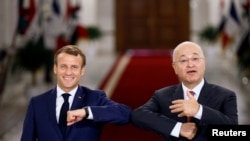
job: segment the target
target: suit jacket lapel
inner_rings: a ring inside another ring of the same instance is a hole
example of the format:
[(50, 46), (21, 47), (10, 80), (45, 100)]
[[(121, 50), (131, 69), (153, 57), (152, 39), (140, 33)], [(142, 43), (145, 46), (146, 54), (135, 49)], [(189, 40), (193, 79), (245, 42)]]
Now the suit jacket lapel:
[(52, 90), (51, 93), (48, 94), (48, 98), (49, 104), (48, 108), (49, 114), (51, 121), (53, 124), (57, 124), (56, 115), (56, 109), (55, 111), (56, 107), (56, 95), (57, 97), (56, 92), (56, 88)]
[(173, 95), (173, 100), (180, 99), (184, 99), (183, 93), (183, 89), (181, 84), (179, 84), (176, 89), (174, 94)]
[(60, 137), (62, 138), (62, 135), (57, 122), (56, 115), (56, 109), (55, 111), (56, 107), (56, 102), (57, 92), (55, 87), (48, 95), (48, 99), (49, 103), (48, 109), (50, 120), (50, 121), (52, 124), (53, 125), (54, 125), (55, 130)]
[[(182, 99), (184, 99), (183, 90), (181, 83), (180, 85), (179, 83), (176, 89), (174, 94), (173, 95), (173, 100)], [(177, 117), (177, 114), (176, 116), (177, 120), (183, 122), (187, 121), (186, 120), (186, 117)]]
[(208, 97), (211, 90), (211, 88), (209, 84), (205, 81), (203, 88), (201, 90), (198, 100), (199, 103), (207, 105), (207, 102), (209, 101), (208, 98), (210, 97)]
[[(72, 105), (70, 109), (71, 110), (80, 109), (84, 107), (84, 106), (88, 106), (86, 104), (86, 98), (87, 96), (84, 91), (82, 87), (80, 86), (79, 85), (75, 95)], [(70, 126), (67, 128), (67, 134), (66, 132), (67, 136), (68, 136), (68, 135), (71, 131), (74, 125)]]
[(71, 109), (72, 110), (82, 108), (86, 105), (86, 101), (85, 103), (86, 99), (86, 93), (85, 95), (84, 91), (80, 85), (77, 90), (72, 104)]

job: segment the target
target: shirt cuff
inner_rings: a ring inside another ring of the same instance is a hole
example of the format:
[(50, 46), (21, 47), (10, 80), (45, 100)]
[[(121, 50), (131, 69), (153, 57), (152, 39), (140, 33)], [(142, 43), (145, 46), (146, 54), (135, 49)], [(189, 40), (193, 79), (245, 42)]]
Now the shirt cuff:
[(203, 107), (204, 106), (200, 105), (199, 109), (195, 116), (194, 115), (195, 118), (200, 120), (202, 116), (203, 108)]
[(88, 119), (94, 120), (93, 119), (93, 114), (90, 107), (88, 105), (87, 107), (89, 114), (87, 118)]
[(178, 138), (179, 136), (182, 123), (178, 122), (177, 123), (171, 132), (170, 135)]

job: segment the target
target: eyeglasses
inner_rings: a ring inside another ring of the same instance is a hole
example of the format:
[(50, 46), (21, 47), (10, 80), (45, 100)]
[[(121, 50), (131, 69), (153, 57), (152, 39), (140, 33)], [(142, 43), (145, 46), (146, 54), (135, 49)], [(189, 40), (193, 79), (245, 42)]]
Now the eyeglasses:
[(179, 63), (185, 65), (183, 64), (188, 64), (189, 62), (190, 61), (195, 64), (199, 63), (200, 61), (201, 60), (205, 58), (199, 57), (193, 57), (191, 58), (184, 58), (174, 62), (172, 63)]

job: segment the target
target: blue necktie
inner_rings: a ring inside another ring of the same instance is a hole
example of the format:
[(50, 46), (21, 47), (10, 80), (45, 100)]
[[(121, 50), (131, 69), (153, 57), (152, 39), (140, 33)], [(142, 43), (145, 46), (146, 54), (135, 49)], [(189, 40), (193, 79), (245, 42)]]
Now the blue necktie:
[(67, 112), (69, 109), (69, 104), (68, 99), (70, 95), (71, 94), (66, 93), (64, 94), (62, 94), (62, 95), (64, 99), (64, 103), (62, 105), (59, 118), (59, 128), (60, 128), (63, 135), (64, 136), (65, 136), (67, 125)]

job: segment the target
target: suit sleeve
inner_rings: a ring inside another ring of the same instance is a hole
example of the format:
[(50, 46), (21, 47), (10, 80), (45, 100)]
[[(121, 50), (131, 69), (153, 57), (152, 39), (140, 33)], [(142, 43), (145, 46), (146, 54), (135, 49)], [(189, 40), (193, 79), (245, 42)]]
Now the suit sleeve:
[[(169, 138), (171, 132), (175, 125), (176, 125), (177, 121), (171, 119), (160, 112), (159, 99), (160, 101), (161, 97), (158, 97), (157, 94), (154, 94), (152, 98), (147, 102), (143, 105), (139, 107), (132, 112), (132, 116), (131, 118), (134, 125), (144, 129), (149, 130), (153, 132), (163, 136)], [(167, 101), (165, 106), (167, 107), (168, 103)]]
[(34, 118), (34, 113), (33, 104), (33, 100), (32, 98), (28, 106), (28, 107), (24, 121), (23, 125), (23, 129), (21, 137), (21, 141), (36, 141), (36, 135), (35, 126), (34, 121), (35, 123), (33, 116)]
[(113, 123), (118, 125), (127, 124), (130, 120), (131, 108), (126, 105), (116, 102), (108, 98), (104, 92), (102, 91), (101, 90), (99, 94), (97, 97), (98, 104), (96, 105), (90, 106), (93, 116), (94, 123), (95, 122)]
[(201, 120), (201, 122), (208, 124), (225, 124), (223, 125), (232, 124), (238, 124), (237, 104), (236, 94), (233, 92), (229, 91), (225, 91), (224, 92), (216, 93), (218, 96), (213, 99), (213, 102), (209, 102), (214, 104), (209, 106), (203, 105), (203, 114)]

